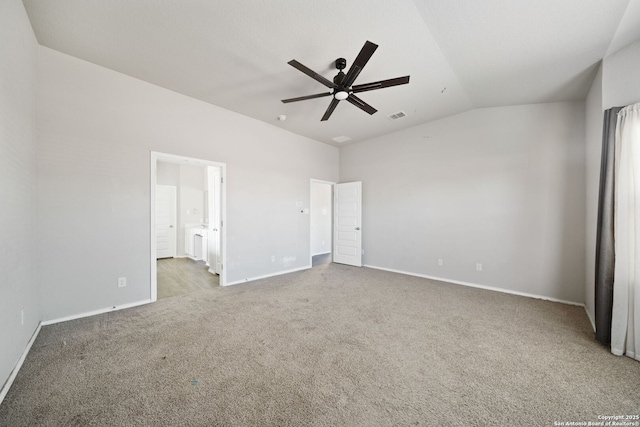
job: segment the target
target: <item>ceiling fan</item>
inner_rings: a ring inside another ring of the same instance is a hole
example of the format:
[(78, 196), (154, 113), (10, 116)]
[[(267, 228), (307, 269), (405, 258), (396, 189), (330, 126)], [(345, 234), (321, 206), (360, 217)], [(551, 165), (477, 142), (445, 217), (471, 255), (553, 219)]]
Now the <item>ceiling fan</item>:
[(346, 100), (362, 110), (370, 114), (374, 114), (377, 110), (370, 105), (363, 101), (354, 94), (408, 83), (410, 76), (406, 76), (364, 84), (352, 85), (377, 48), (379, 46), (367, 40), (360, 52), (346, 74), (342, 70), (346, 68), (346, 60), (343, 58), (338, 58), (335, 62), (335, 66), (339, 71), (332, 81), (329, 80), (295, 60), (288, 61), (289, 64), (332, 90), (328, 92), (281, 100), (283, 103), (287, 103), (323, 97), (332, 95), (333, 98), (321, 120), (322, 121), (328, 120), (340, 101)]

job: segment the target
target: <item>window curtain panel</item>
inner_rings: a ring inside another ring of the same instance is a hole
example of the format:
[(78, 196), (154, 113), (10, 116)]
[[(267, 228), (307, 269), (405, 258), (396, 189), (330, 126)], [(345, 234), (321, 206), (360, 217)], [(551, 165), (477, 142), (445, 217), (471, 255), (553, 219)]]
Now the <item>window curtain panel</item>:
[(640, 254), (640, 103), (623, 108), (618, 114), (615, 135), (615, 149), (616, 153), (615, 164), (614, 224), (615, 242), (615, 260), (611, 334), (611, 352), (616, 355), (626, 355), (640, 361), (640, 262), (639, 258)]
[(595, 281), (595, 311), (596, 339), (603, 344), (609, 346), (611, 339), (611, 328), (613, 297), (614, 273), (614, 181), (615, 159), (615, 139), (617, 116), (622, 107), (615, 107), (605, 111), (604, 117), (599, 194), (597, 227), (596, 246)]

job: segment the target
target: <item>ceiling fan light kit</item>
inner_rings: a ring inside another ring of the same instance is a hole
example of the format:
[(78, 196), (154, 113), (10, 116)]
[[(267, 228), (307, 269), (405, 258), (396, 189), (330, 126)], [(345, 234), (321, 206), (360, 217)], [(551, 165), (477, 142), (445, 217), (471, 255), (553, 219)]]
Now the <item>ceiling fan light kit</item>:
[(360, 52), (346, 74), (342, 70), (346, 68), (346, 60), (343, 58), (336, 59), (335, 66), (339, 71), (332, 81), (329, 80), (305, 66), (296, 60), (292, 60), (287, 63), (332, 90), (328, 92), (281, 100), (284, 103), (288, 103), (329, 96), (334, 96), (321, 120), (322, 121), (328, 120), (340, 101), (346, 100), (353, 105), (371, 115), (375, 113), (377, 110), (356, 96), (355, 93), (385, 88), (409, 83), (410, 75), (380, 81), (357, 85), (353, 85), (356, 79), (377, 48), (379, 46), (367, 40)]
[(334, 93), (334, 98), (338, 100), (344, 100), (348, 98), (349, 94), (348, 92), (344, 91), (338, 91)]

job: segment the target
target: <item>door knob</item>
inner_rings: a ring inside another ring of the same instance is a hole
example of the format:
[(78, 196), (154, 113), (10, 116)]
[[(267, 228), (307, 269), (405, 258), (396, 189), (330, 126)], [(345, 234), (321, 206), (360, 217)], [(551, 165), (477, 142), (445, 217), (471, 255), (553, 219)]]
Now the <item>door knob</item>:
[(360, 230), (360, 227), (356, 227), (355, 230)]
[(173, 228), (173, 225), (170, 225), (169, 228)]

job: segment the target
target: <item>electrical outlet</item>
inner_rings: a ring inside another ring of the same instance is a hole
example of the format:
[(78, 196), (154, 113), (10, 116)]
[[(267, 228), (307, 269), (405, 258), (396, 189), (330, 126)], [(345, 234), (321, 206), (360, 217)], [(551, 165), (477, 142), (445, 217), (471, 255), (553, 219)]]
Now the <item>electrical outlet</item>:
[(126, 287), (126, 277), (119, 277), (118, 280), (118, 286), (119, 288)]
[(272, 255), (271, 258), (271, 262), (275, 262), (276, 260), (276, 259), (275, 255)]
[(438, 259), (437, 262), (438, 266), (443, 266), (443, 259)]
[(476, 263), (476, 271), (483, 271), (483, 267), (481, 263)]

